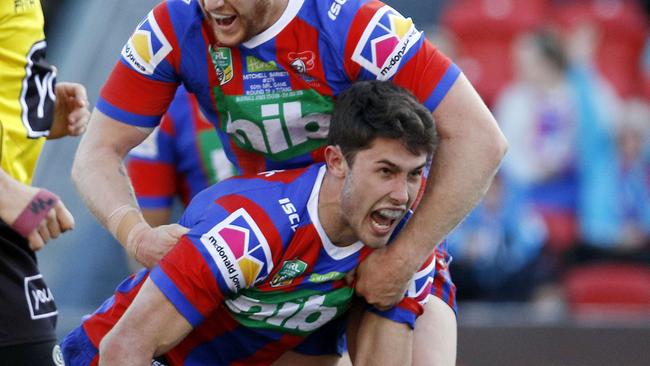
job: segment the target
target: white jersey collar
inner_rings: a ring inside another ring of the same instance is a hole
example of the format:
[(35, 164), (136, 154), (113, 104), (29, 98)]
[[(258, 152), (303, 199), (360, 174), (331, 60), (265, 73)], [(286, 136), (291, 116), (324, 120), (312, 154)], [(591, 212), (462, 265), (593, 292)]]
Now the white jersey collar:
[(364, 245), (360, 240), (348, 246), (340, 247), (333, 244), (323, 229), (318, 213), (318, 202), (320, 190), (326, 170), (326, 166), (324, 164), (320, 169), (307, 205), (309, 215), (313, 224), (316, 229), (323, 244), (323, 247), (328, 255), (335, 260), (341, 260), (359, 251)]
[(270, 27), (261, 33), (242, 43), (243, 46), (250, 49), (258, 46), (277, 36), (295, 17), (301, 8), (305, 0), (289, 0), (286, 9), (278, 20)]

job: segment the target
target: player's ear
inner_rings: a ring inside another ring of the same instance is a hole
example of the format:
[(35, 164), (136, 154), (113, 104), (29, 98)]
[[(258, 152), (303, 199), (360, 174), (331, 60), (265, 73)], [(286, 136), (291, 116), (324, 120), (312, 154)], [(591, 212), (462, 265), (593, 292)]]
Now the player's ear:
[(324, 156), (325, 154), (325, 161), (327, 165), (328, 172), (334, 176), (341, 178), (345, 177), (347, 172), (348, 168), (347, 162), (339, 146), (332, 145), (328, 145), (325, 149)]

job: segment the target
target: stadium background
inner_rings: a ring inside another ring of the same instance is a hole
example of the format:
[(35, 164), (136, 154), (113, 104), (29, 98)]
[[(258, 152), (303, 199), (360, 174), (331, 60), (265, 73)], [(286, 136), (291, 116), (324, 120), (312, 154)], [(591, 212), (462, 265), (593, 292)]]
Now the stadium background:
[[(582, 272), (568, 279), (566, 272), (552, 277), (563, 296), (536, 298), (499, 297), (478, 295), (464, 299), (462, 283), (460, 287), (458, 365), (650, 365), (650, 282), (648, 262), (640, 260), (591, 273)], [(513, 77), (510, 48), (518, 34), (551, 21), (547, 13), (540, 9), (555, 5), (581, 5), (570, 9), (564, 7), (553, 19), (578, 17), (587, 13), (601, 19), (595, 23), (610, 39), (610, 49), (600, 49), (597, 60), (602, 72), (622, 98), (639, 96), (648, 101), (650, 65), (643, 62), (644, 44), (648, 38), (647, 3), (621, 0), (548, 1), (540, 0), (503, 0), (421, 1), (395, 0), (386, 2), (407, 16), (451, 53), (492, 109), (499, 94)], [(72, 158), (79, 140), (67, 138), (46, 143), (34, 183), (58, 193), (76, 218), (76, 230), (52, 242), (39, 255), (40, 264), (59, 306), (59, 333), (61, 337), (111, 294), (114, 288), (129, 273), (123, 251), (89, 213), (73, 188), (69, 176)], [(80, 82), (86, 85), (91, 106), (96, 101), (99, 89), (118, 57), (121, 47), (139, 21), (155, 2), (150, 0), (43, 0), (47, 18), (48, 57), (58, 68), (58, 79)], [(567, 243), (560, 240), (560, 248)]]

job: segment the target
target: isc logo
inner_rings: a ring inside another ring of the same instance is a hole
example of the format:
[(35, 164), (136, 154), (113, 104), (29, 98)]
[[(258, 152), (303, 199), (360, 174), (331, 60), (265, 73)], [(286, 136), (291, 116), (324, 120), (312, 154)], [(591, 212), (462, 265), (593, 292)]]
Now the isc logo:
[(262, 153), (274, 155), (287, 151), (306, 142), (310, 139), (326, 139), (329, 128), (330, 115), (322, 113), (311, 113), (303, 116), (301, 104), (298, 100), (285, 103), (259, 104), (261, 120), (258, 124), (245, 118), (232, 120), (231, 112), (227, 111), (227, 132), (241, 145)]
[(297, 211), (295, 207), (288, 198), (283, 198), (278, 201), (280, 204), (283, 210), (287, 215), (291, 225), (292, 230), (295, 231), (300, 221), (300, 217), (297, 213)]
[(334, 0), (331, 5), (330, 9), (328, 10), (328, 14), (329, 18), (333, 21), (336, 20), (336, 19), (340, 12), (341, 8), (347, 1), (348, 0)]

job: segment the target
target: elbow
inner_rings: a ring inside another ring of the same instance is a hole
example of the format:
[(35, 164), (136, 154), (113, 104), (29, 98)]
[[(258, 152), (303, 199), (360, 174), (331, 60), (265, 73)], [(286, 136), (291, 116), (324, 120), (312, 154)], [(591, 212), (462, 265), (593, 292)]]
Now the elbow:
[(71, 180), (75, 187), (79, 190), (83, 183), (84, 178), (86, 169), (88, 165), (87, 160), (91, 157), (87, 154), (82, 151), (83, 147), (82, 148), (81, 144), (74, 158), (72, 164), (71, 173)]
[(71, 179), (74, 185), (78, 188), (80, 182), (82, 169), (79, 155), (76, 155), (74, 159), (73, 160), (71, 172)]
[(472, 144), (475, 148), (475, 157), (484, 163), (484, 166), (494, 169), (498, 168), (508, 149), (508, 144), (507, 140), (496, 123), (495, 121), (494, 123), (486, 124), (489, 128), (482, 129), (480, 133), (476, 134), (473, 134), (474, 140)]
[(497, 130), (493, 139), (492, 146), (490, 149), (492, 158), (494, 158), (496, 165), (500, 164), (508, 150), (508, 142), (506, 138), (501, 131), (497, 127)]
[(125, 354), (129, 352), (129, 347), (121, 342), (122, 337), (115, 336), (114, 331), (110, 331), (101, 341), (99, 347), (99, 352), (100, 364), (107, 365), (118, 364), (120, 360), (120, 356)]
[(146, 360), (150, 361), (153, 357), (153, 352), (146, 342), (141, 341), (146, 338), (142, 336), (133, 336), (125, 332), (121, 332), (119, 326), (116, 326), (102, 339), (99, 345), (99, 353), (100, 365), (105, 365), (146, 364)]
[(88, 147), (89, 143), (89, 131), (82, 137), (73, 159), (71, 171), (71, 179), (74, 185), (78, 189), (81, 183), (84, 171), (87, 164), (86, 161), (93, 155), (89, 152), (93, 149)]

